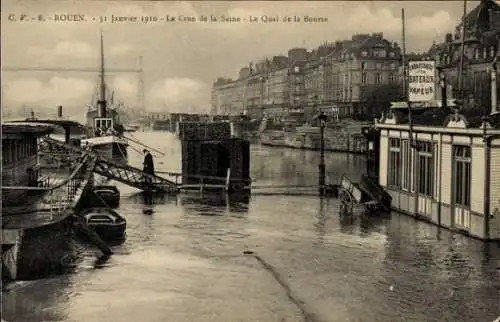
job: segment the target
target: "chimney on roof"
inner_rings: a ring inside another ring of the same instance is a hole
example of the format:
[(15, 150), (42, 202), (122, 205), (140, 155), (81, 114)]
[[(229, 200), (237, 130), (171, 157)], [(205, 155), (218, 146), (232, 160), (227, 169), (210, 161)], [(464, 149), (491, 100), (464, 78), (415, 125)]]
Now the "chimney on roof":
[(452, 35), (451, 33), (447, 33), (445, 37), (446, 44), (447, 43), (451, 43), (453, 38), (452, 39)]

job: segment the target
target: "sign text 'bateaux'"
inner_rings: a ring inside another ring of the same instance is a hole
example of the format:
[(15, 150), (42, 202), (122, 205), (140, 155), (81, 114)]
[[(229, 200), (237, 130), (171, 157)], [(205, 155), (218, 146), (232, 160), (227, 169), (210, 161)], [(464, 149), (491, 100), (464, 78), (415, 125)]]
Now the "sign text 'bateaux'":
[(431, 61), (410, 61), (408, 68), (408, 93), (410, 102), (423, 102), (433, 100), (435, 99), (435, 62)]

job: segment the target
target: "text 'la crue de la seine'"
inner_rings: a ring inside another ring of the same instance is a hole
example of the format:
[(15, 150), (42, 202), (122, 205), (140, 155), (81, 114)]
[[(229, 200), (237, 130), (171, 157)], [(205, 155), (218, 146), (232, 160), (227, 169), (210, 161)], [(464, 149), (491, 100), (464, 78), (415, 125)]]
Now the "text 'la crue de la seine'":
[(50, 15), (39, 14), (9, 13), (8, 20), (12, 22), (49, 22), (72, 23), (94, 22), (101, 23), (110, 23), (114, 24), (121, 23), (192, 23), (196, 22), (205, 23), (262, 23), (266, 24), (271, 23), (327, 23), (329, 18), (304, 15), (300, 16), (293, 15), (289, 16), (269, 15), (253, 16), (239, 17), (241, 16), (213, 15), (201, 15), (197, 16), (185, 15), (171, 15), (167, 14), (161, 15), (126, 15), (128, 16), (109, 14), (111, 15), (90, 16), (85, 14), (65, 13), (57, 13)]

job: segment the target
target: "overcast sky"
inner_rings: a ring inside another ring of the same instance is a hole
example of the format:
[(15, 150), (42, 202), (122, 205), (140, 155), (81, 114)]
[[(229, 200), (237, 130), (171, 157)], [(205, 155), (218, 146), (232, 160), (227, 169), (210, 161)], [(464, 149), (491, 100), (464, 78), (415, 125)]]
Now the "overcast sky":
[[(99, 29), (104, 31), (106, 66), (120, 68), (137, 67), (139, 56), (143, 56), (146, 110), (182, 111), (194, 106), (199, 110), (209, 110), (211, 82), (219, 76), (235, 77), (242, 66), (267, 56), (283, 54), (291, 47), (304, 47), (311, 49), (324, 42), (346, 39), (355, 33), (382, 32), (386, 38), (401, 43), (401, 8), (405, 8), (407, 40), (407, 51), (426, 51), (433, 41), (442, 41), (446, 33), (453, 31), (462, 14), (463, 2), (448, 1), (310, 2), (255, 2), (246, 2), (97, 1), (31, 0), (27, 1), (3, 0), (1, 9), (2, 67), (38, 66), (43, 67), (98, 67)], [(2, 105), (13, 109), (25, 106), (52, 109), (58, 105), (63, 105), (76, 116), (83, 117), (82, 107), (89, 103), (97, 82), (97, 74), (76, 72), (2, 72)], [(178, 22), (101, 24), (97, 22), (99, 16), (166, 16), (224, 15), (243, 19), (241, 23), (184, 23)], [(138, 77), (132, 73), (109, 74), (107, 81), (122, 101), (129, 106), (137, 105)], [(25, 14), (36, 17), (39, 13), (50, 17), (57, 13), (86, 14), (87, 22), (18, 22), (8, 21), (9, 14)], [(249, 16), (259, 17), (264, 15), (282, 17), (295, 15), (303, 19), (304, 15), (327, 18), (327, 23), (250, 23)], [(468, 1), (468, 11), (476, 6), (478, 1)]]

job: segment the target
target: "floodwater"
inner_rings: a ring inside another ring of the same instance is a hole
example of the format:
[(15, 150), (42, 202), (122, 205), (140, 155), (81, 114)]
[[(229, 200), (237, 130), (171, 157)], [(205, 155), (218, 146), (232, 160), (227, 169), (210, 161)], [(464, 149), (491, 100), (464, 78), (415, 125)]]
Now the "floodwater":
[[(128, 218), (127, 240), (114, 248), (115, 254), (106, 261), (96, 262), (97, 250), (75, 245), (78, 260), (68, 274), (27, 282), (17, 282), (8, 286), (2, 298), (3, 319), (10, 321), (175, 321), (271, 321), (454, 321), (493, 321), (500, 313), (500, 250), (497, 244), (485, 244), (394, 213), (386, 218), (369, 218), (358, 215), (352, 219), (339, 217), (339, 200), (307, 196), (264, 195), (256, 193), (250, 199), (228, 200), (225, 196), (209, 197), (193, 193), (155, 200), (154, 214), (144, 214), (145, 205), (135, 189), (119, 185), (122, 195), (119, 212)], [(317, 179), (318, 152), (256, 146), (252, 147), (252, 175), (256, 184), (315, 184)], [(172, 135), (159, 132), (135, 132), (134, 136), (142, 142), (166, 152), (168, 156), (155, 158), (157, 170), (180, 170), (180, 144)], [(359, 156), (330, 153), (326, 155), (328, 177), (334, 181), (344, 172), (356, 180), (364, 170), (364, 159)], [(139, 165), (143, 158), (130, 148), (131, 163)]]

